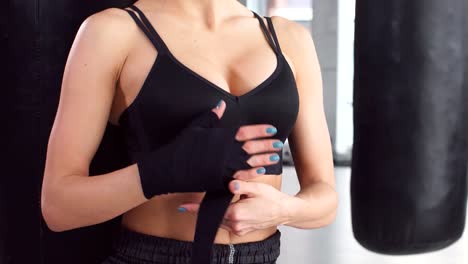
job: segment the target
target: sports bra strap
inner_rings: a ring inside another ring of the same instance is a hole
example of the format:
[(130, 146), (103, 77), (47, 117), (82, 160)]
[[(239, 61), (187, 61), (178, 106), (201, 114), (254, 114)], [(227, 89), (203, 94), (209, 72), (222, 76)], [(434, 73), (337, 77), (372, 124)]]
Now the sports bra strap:
[[(259, 21), (262, 31), (265, 35), (270, 45), (275, 52), (275, 53), (279, 55), (280, 54), (280, 50), (277, 45), (274, 44), (271, 35), (268, 30), (262, 18), (257, 13), (252, 10), (251, 11)], [(266, 17), (267, 19), (269, 18), (267, 17)]]
[(128, 6), (128, 7), (137, 12), (140, 18), (139, 20), (132, 10), (130, 11), (124, 8), (123, 9), (127, 11), (130, 14), (137, 24), (143, 31), (151, 41), (156, 48), (158, 52), (158, 53), (162, 53), (168, 50), (166, 45), (160, 36), (142, 11), (136, 6), (132, 4), (132, 5)]
[(157, 51), (159, 52), (160, 51), (164, 52), (169, 50), (167, 46), (163, 40), (146, 16), (138, 7), (133, 4), (129, 6), (131, 8), (137, 12), (140, 16), (143, 22), (147, 27), (152, 34), (156, 39), (156, 41), (160, 48), (161, 49)]
[[(158, 51), (158, 53), (169, 51), (169, 49), (146, 16), (138, 7), (133, 4), (128, 7), (137, 12), (140, 18), (137, 17), (132, 11), (122, 8), (123, 9), (128, 12), (156, 48)], [(255, 12), (252, 9), (251, 11), (254, 15), (259, 21), (262, 31), (265, 35), (270, 45), (277, 55), (281, 55), (281, 50), (277, 36), (272, 22), (270, 17), (265, 17), (267, 21), (268, 25), (268, 30), (262, 18)]]
[(269, 28), (275, 41), (276, 46), (278, 50), (278, 52), (282, 53), (280, 46), (277, 36), (277, 35), (274, 28), (271, 17), (266, 17), (266, 18), (268, 25)]
[(155, 47), (159, 50), (159, 46), (156, 40), (151, 34), (146, 27), (141, 21), (134, 13), (133, 11), (128, 10), (124, 8), (121, 8), (124, 10), (128, 12), (130, 16), (131, 16), (138, 26), (145, 34), (150, 40)]

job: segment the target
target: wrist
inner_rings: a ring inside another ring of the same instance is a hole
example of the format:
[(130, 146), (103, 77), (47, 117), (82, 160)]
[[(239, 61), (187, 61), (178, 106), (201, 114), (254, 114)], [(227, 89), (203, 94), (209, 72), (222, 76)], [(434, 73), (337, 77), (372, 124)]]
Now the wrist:
[(281, 225), (287, 225), (295, 221), (296, 217), (301, 211), (306, 210), (304, 209), (307, 205), (304, 200), (298, 197), (294, 196), (286, 195), (285, 199), (280, 199), (280, 213)]

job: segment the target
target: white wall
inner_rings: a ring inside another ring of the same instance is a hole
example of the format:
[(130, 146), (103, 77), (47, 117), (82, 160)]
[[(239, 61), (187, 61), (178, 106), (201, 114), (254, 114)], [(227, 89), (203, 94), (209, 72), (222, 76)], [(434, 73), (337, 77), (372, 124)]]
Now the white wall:
[(352, 108), (354, 64), (354, 30), (355, 8), (355, 0), (338, 0), (338, 34), (337, 79), (337, 100), (336, 123), (336, 134), (335, 151), (340, 154), (350, 155), (353, 141), (353, 108)]

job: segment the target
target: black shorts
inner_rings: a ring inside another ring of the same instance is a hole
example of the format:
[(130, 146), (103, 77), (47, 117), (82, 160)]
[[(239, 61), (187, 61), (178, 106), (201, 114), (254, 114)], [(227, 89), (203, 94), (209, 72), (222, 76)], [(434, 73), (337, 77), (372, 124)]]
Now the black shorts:
[[(118, 237), (113, 244), (113, 252), (102, 264), (190, 264), (191, 256), (191, 248), (193, 242), (155, 236), (141, 233), (122, 227)], [(230, 263), (243, 264), (275, 264), (280, 254), (280, 241), (281, 233), (277, 228), (277, 231), (265, 240), (235, 244), (213, 244), (213, 253), (212, 264)]]

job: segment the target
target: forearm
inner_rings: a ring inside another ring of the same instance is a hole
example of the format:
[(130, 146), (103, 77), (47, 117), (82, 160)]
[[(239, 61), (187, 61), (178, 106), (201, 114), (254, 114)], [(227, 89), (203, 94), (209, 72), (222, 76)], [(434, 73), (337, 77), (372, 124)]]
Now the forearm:
[(287, 215), (288, 220), (284, 225), (305, 229), (310, 229), (322, 227), (328, 225), (334, 220), (338, 203), (338, 196), (335, 190), (329, 185), (323, 182), (319, 182), (308, 185), (300, 190), (295, 196), (291, 196), (285, 203), (284, 210)]
[(143, 196), (137, 167), (134, 163), (133, 165), (108, 173), (94, 176), (72, 175), (62, 177), (53, 183), (44, 183), (42, 191), (41, 202), (42, 213), (49, 227), (56, 232), (97, 224), (111, 219), (148, 200)]

